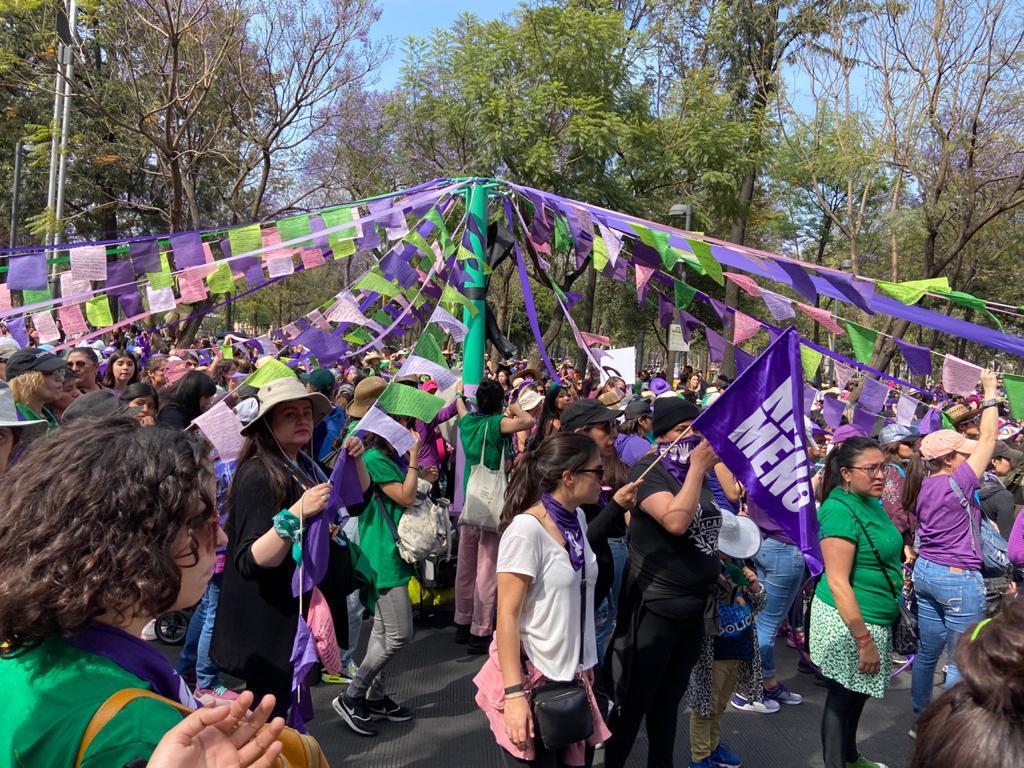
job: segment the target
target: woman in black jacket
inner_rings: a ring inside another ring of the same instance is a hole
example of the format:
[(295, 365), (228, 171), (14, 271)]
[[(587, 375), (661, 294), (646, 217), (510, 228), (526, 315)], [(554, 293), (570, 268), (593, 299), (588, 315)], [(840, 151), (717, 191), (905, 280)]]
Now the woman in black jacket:
[(178, 429), (186, 429), (194, 419), (209, 408), (211, 400), (216, 395), (216, 386), (209, 375), (200, 371), (191, 371), (163, 392), (161, 397), (162, 405), (157, 415), (157, 425)]
[[(340, 645), (346, 644), (346, 596), (352, 591), (351, 562), (348, 550), (330, 534), (336, 519), (322, 514), (331, 497), (331, 485), (307, 452), (315, 425), (332, 407), (323, 395), (308, 392), (295, 377), (268, 382), (259, 390), (260, 412), (242, 431), (247, 438), (240, 456), (228, 500), (228, 546), (217, 619), (210, 654), (221, 669), (246, 681), (246, 687), (261, 696), (273, 692), (277, 701), (275, 714), (285, 715), (292, 700), (292, 652), (301, 602), (292, 584), (296, 569), (296, 533), (301, 523), (304, 572), (303, 609), (308, 608), (313, 585), (318, 588), (329, 605)], [(344, 445), (349, 460), (355, 460), (360, 489), (346, 488), (343, 496), (358, 497), (361, 501), (348, 507), (350, 516), (361, 513), (370, 481), (362, 461), (363, 445), (357, 438), (349, 438)], [(311, 567), (310, 553), (320, 551), (322, 567)]]

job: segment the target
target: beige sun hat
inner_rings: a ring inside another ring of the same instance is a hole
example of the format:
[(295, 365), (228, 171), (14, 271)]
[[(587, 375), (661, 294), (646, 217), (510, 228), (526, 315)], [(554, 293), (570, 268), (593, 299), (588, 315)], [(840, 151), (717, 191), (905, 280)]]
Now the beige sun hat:
[(362, 418), (374, 404), (387, 387), (387, 382), (380, 377), (371, 376), (363, 379), (356, 385), (353, 398), (346, 408), (347, 415), (354, 418)]
[(44, 435), (47, 431), (49, 425), (46, 420), (22, 420), (16, 407), (11, 390), (4, 384), (0, 389), (0, 427), (18, 430), (19, 443), (26, 443)]
[(259, 410), (255, 418), (241, 429), (241, 435), (247, 435), (278, 405), (283, 403), (301, 400), (309, 400), (313, 409), (314, 425), (318, 424), (333, 407), (329, 400), (321, 394), (308, 392), (303, 384), (296, 377), (288, 377), (270, 381), (263, 385), (258, 392)]

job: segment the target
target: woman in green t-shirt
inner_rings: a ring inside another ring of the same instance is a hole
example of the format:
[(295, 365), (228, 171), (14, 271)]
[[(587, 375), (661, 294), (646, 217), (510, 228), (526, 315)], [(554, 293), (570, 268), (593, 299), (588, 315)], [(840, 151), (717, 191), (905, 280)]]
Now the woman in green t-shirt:
[(877, 442), (865, 437), (853, 437), (831, 452), (825, 469), (820, 493), (825, 497), (817, 513), (825, 573), (817, 588), (811, 609), (810, 654), (827, 680), (828, 692), (823, 713), (822, 738), (825, 768), (885, 768), (860, 755), (856, 742), (857, 726), (865, 703), (870, 696), (882, 698), (889, 684), (891, 664), (891, 626), (898, 616), (899, 604), (895, 584), (901, 584), (900, 554), (903, 540), (879, 501), (884, 487), (885, 458)]

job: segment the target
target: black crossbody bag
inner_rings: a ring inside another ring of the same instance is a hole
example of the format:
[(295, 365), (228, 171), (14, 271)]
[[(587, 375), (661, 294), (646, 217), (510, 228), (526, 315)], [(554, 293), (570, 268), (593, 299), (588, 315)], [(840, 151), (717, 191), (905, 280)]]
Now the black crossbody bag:
[[(553, 682), (531, 689), (531, 701), (535, 730), (547, 750), (558, 750), (591, 737), (594, 727), (592, 709), (585, 685), (580, 673), (570, 682)], [(586, 552), (584, 551), (580, 584), (580, 645), (578, 665), (582, 669), (584, 654), (587, 592), (586, 583)]]
[(918, 620), (912, 611), (907, 608), (907, 602), (914, 603), (912, 594), (908, 595), (908, 600), (903, 600), (903, 593), (897, 590), (885, 566), (879, 553), (863, 523), (848, 505), (852, 518), (858, 523), (865, 536), (893, 596), (899, 603), (899, 615), (892, 626), (892, 635), (893, 649), (896, 653), (904, 656), (916, 653), (919, 640)]

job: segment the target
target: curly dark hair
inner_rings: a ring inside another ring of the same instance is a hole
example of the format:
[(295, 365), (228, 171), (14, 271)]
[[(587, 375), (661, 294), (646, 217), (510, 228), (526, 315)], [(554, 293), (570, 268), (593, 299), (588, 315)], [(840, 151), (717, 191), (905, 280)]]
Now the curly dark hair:
[(165, 429), (144, 429), (130, 416), (75, 422), (34, 443), (16, 469), (0, 477), (0, 498), (6, 500), (0, 512), (0, 642), (5, 656), (35, 646), (51, 635), (72, 636), (105, 613), (120, 619), (130, 619), (138, 610), (155, 616), (173, 607), (181, 587), (180, 565), (176, 561), (184, 553), (171, 551), (183, 526), (213, 514), (214, 500), (210, 493), (215, 483), (209, 445), (193, 434)]

